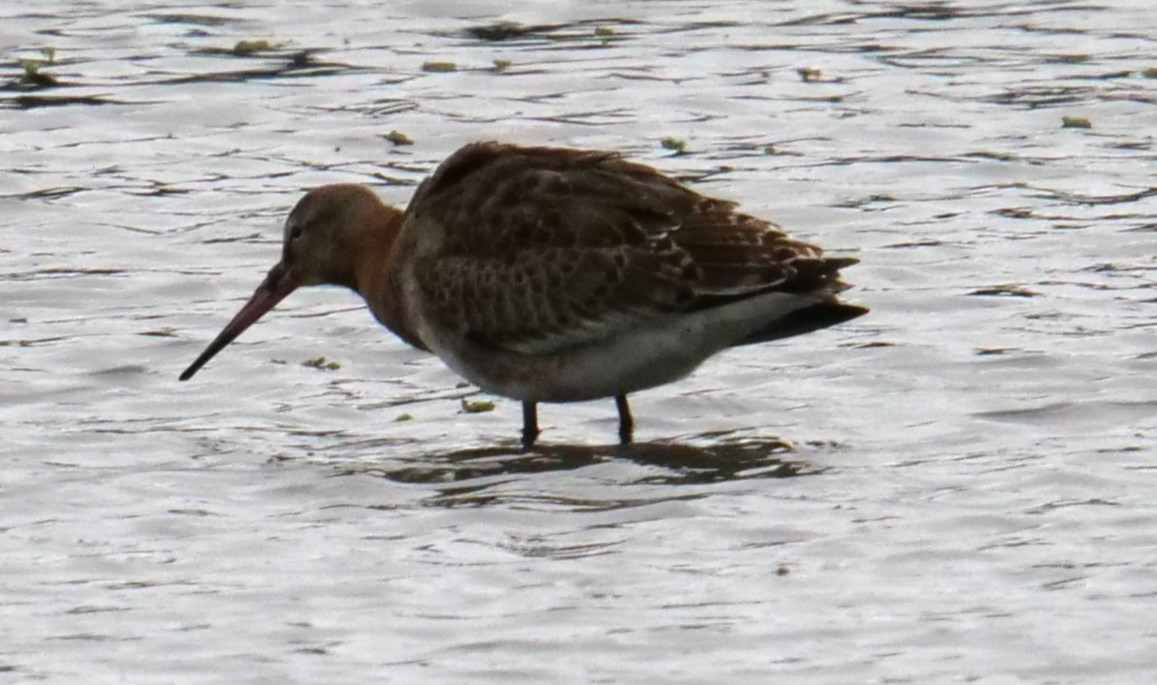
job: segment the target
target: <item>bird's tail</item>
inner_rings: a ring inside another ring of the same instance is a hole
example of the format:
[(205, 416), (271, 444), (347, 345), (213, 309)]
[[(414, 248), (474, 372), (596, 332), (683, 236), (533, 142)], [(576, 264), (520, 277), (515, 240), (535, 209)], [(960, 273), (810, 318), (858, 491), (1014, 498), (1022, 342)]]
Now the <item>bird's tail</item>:
[(772, 322), (765, 328), (755, 332), (738, 342), (735, 346), (761, 343), (796, 336), (843, 323), (870, 312), (867, 307), (843, 302), (834, 297), (794, 311)]

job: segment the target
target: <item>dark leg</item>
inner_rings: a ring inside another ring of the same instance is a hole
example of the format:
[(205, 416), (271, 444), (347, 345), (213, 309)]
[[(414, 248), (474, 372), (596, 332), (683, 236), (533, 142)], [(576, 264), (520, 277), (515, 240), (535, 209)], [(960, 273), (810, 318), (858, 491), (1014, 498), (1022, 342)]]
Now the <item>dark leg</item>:
[(632, 442), (633, 428), (633, 421), (626, 394), (622, 395), (616, 395), (615, 399), (620, 421), (619, 432), (621, 444), (629, 444)]
[(536, 403), (532, 402), (522, 402), (523, 416), (522, 444), (524, 449), (530, 449), (534, 445), (539, 433), (537, 422), (537, 416)]

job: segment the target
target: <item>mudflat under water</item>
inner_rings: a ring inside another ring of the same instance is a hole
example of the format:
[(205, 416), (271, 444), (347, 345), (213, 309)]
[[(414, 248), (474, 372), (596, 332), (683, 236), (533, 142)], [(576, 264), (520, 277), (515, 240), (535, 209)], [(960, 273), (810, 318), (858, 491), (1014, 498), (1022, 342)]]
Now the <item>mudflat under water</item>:
[[(0, 5), (0, 679), (5, 682), (156, 683), (1147, 683), (1157, 671), (1157, 26), (1150, 2), (589, 2), (215, 3), (117, 1)], [(401, 205), (421, 178), (458, 146), (475, 138), (618, 149), (863, 262), (846, 273), (872, 314), (835, 330), (720, 355), (686, 381), (634, 396), (639, 445), (617, 447), (613, 402), (542, 407), (543, 445), (531, 454), (518, 453), (519, 405), (498, 398), (492, 411), (464, 412), (462, 399), (483, 400), (434, 359), (409, 349), (375, 325), (354, 296), (336, 289), (297, 293), (187, 384), (175, 378), (241, 304), (278, 256), (281, 219), (305, 189), (327, 182), (365, 182)]]

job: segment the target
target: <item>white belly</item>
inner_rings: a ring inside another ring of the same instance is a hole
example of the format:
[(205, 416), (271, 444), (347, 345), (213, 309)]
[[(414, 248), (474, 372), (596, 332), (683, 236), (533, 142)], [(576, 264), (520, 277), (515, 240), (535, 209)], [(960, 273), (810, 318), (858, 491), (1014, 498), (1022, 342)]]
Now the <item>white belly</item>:
[(529, 402), (564, 402), (588, 400), (630, 393), (677, 380), (689, 374), (710, 356), (736, 343), (785, 314), (818, 301), (822, 297), (779, 293), (772, 293), (716, 308), (656, 319), (646, 325), (615, 332), (591, 344), (570, 347), (545, 354), (525, 354), (479, 345), (449, 333), (425, 327), (420, 331), (424, 342), (452, 369), (487, 392)]

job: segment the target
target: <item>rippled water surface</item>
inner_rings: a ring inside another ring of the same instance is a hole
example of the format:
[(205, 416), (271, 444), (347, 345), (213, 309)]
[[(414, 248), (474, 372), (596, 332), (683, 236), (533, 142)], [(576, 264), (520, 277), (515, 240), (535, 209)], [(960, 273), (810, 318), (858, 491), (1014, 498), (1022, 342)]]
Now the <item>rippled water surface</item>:
[[(1151, 2), (637, 2), (180, 3), (122, 1), (0, 5), (0, 681), (76, 683), (933, 683), (1149, 683), (1157, 667), (1157, 34)], [(353, 295), (336, 289), (298, 293), (187, 384), (175, 378), (241, 304), (279, 254), (280, 221), (305, 188), (333, 181), (367, 182), (396, 204), (459, 144), (489, 138), (620, 150), (863, 261), (846, 274), (872, 315), (810, 337), (727, 352), (685, 381), (634, 396), (639, 444), (618, 448), (613, 402), (542, 406), (542, 448), (518, 452), (519, 405), (498, 398), (492, 411), (465, 412), (478, 392), (376, 326)], [(683, 140), (683, 155), (661, 144), (664, 137)], [(323, 355), (339, 369), (302, 365)]]

